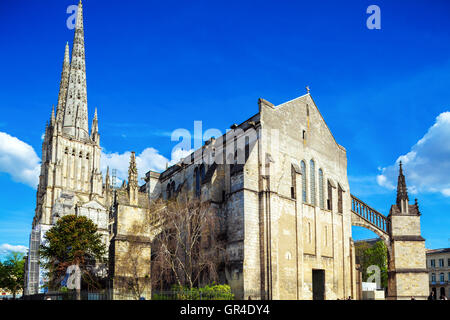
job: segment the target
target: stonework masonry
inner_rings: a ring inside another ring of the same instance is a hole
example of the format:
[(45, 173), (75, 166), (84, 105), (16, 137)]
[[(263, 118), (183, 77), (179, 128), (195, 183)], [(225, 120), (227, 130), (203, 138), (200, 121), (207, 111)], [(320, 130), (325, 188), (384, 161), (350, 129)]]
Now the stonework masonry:
[[(226, 236), (227, 262), (220, 278), (230, 285), (235, 296), (240, 299), (330, 299), (357, 298), (355, 252), (352, 237), (352, 225), (364, 226), (377, 233), (386, 242), (389, 252), (389, 297), (393, 299), (411, 297), (424, 298), (428, 289), (428, 278), (425, 267), (425, 249), (420, 230), (420, 214), (417, 204), (409, 205), (404, 176), (400, 168), (396, 205), (392, 206), (388, 217), (384, 217), (369, 208), (374, 221), (354, 210), (355, 197), (351, 195), (347, 172), (347, 153), (345, 148), (337, 143), (309, 92), (305, 95), (276, 106), (261, 98), (258, 102), (258, 112), (223, 136), (212, 138), (186, 158), (162, 172), (146, 172), (144, 186), (138, 186), (135, 154), (131, 155), (128, 180), (119, 188), (111, 188), (109, 169), (104, 182), (100, 169), (101, 150), (97, 111), (94, 116), (90, 132), (88, 125), (87, 92), (84, 39), (83, 8), (80, 0), (71, 57), (66, 43), (56, 114), (53, 109), (46, 130), (42, 151), (42, 163), (30, 242), (26, 294), (38, 293), (44, 281), (43, 274), (37, 263), (37, 250), (46, 232), (63, 215), (74, 214), (88, 217), (96, 223), (109, 250), (110, 275), (114, 298), (122, 300), (127, 277), (147, 278), (150, 272), (151, 246), (154, 235), (148, 229), (135, 234), (133, 225), (145, 222), (152, 200), (176, 198), (180, 193), (209, 202), (223, 219)], [(142, 250), (134, 276), (129, 273), (127, 251), (137, 242)], [(151, 298), (151, 288), (142, 293), (147, 298)], [(368, 207), (357, 199), (358, 206)]]

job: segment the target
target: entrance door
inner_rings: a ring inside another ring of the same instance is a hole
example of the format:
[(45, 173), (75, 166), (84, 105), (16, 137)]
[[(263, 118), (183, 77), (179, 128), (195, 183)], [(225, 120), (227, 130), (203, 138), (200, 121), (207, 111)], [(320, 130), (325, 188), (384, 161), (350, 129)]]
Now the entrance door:
[(325, 300), (325, 270), (312, 270), (312, 278), (313, 296), (313, 300)]

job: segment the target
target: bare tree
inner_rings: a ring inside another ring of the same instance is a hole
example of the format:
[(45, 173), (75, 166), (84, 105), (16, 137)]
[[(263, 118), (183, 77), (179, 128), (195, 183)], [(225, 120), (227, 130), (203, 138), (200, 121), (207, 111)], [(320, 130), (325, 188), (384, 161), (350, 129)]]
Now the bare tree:
[(155, 202), (156, 209), (151, 216), (153, 226), (158, 234), (152, 243), (152, 271), (153, 285), (161, 289), (165, 286), (175, 284), (181, 287), (187, 287), (191, 288), (218, 280), (218, 265), (224, 260), (224, 242), (220, 236), (222, 232), (222, 219), (218, 216), (217, 212), (209, 202), (202, 202), (198, 200), (180, 196), (176, 199), (165, 202)]
[(120, 243), (120, 248), (118, 248), (121, 252), (115, 264), (116, 268), (117, 276), (115, 280), (117, 287), (121, 289), (121, 291), (128, 294), (134, 299), (138, 300), (146, 293), (151, 292), (150, 261), (151, 245), (148, 230), (148, 226), (143, 222), (139, 223), (135, 222), (130, 228), (127, 235), (126, 240)]

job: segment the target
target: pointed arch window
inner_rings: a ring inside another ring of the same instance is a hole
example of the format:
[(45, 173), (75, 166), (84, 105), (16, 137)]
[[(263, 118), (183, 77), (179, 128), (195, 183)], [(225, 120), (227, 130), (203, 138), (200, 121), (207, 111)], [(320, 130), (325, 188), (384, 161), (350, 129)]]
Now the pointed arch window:
[(339, 213), (343, 213), (343, 190), (339, 183), (338, 185), (338, 211)]
[(304, 161), (302, 159), (301, 163), (301, 167), (302, 181), (302, 201), (306, 203), (307, 202), (307, 198), (306, 181), (306, 165)]
[(324, 209), (324, 183), (323, 170), (321, 169), (319, 169), (319, 205), (321, 209)]
[(310, 160), (310, 203), (315, 206), (316, 204), (316, 200), (315, 195), (316, 191), (315, 178), (315, 164), (313, 160)]
[(202, 180), (203, 182), (203, 180), (205, 177), (205, 167), (203, 163), (200, 167), (201, 182)]

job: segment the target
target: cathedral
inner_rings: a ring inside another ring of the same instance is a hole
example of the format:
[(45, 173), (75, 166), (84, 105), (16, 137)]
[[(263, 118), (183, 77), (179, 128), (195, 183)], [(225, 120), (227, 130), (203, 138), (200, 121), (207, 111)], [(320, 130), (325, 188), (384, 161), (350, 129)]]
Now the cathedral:
[(25, 290), (26, 295), (42, 293), (45, 282), (45, 273), (39, 265), (38, 251), (46, 233), (63, 215), (74, 214), (89, 218), (97, 225), (103, 241), (110, 252), (116, 252), (115, 245), (120, 237), (116, 230), (123, 231), (114, 224), (119, 213), (110, 217), (111, 208), (120, 208), (121, 212), (129, 208), (148, 208), (148, 198), (145, 193), (140, 192), (137, 183), (137, 171), (133, 153), (130, 163), (129, 178), (120, 190), (111, 190), (109, 173), (105, 178), (105, 184), (100, 169), (101, 152), (97, 113), (96, 111), (89, 131), (84, 41), (83, 10), (81, 0), (78, 9), (71, 57), (68, 42), (65, 49), (56, 113), (52, 110), (50, 120), (46, 126), (42, 150), (42, 162), (36, 198), (36, 208), (31, 231)]
[(139, 235), (130, 234), (130, 224), (144, 220), (152, 202), (158, 199), (171, 199), (183, 194), (208, 202), (223, 219), (226, 236), (227, 263), (221, 273), (221, 282), (229, 284), (237, 299), (342, 299), (357, 296), (355, 254), (351, 225), (364, 226), (377, 233), (389, 248), (389, 279), (391, 299), (405, 299), (413, 295), (418, 299), (427, 297), (428, 283), (426, 276), (424, 239), (420, 235), (420, 214), (417, 204), (409, 206), (404, 175), (400, 172), (397, 204), (392, 207), (390, 215), (385, 217), (350, 194), (347, 172), (347, 150), (336, 141), (309, 92), (304, 95), (276, 106), (263, 99), (258, 99), (258, 112), (241, 124), (233, 124), (225, 135), (209, 139), (203, 146), (163, 172), (146, 172), (144, 185), (138, 187), (135, 154), (131, 155), (128, 181), (119, 188), (111, 188), (109, 174), (103, 179), (100, 169), (101, 151), (97, 114), (96, 112), (89, 131), (88, 117), (82, 5), (80, 1), (71, 56), (66, 45), (56, 113), (52, 112), (46, 131), (42, 151), (42, 164), (30, 242), (26, 294), (38, 293), (45, 279), (38, 265), (37, 249), (48, 229), (63, 215), (72, 214), (85, 216), (93, 220), (109, 249), (110, 274), (115, 292), (120, 279), (125, 276), (120, 267), (126, 260), (124, 249), (132, 237), (138, 237), (147, 249), (142, 259), (142, 276), (150, 270), (152, 235), (147, 233)]

